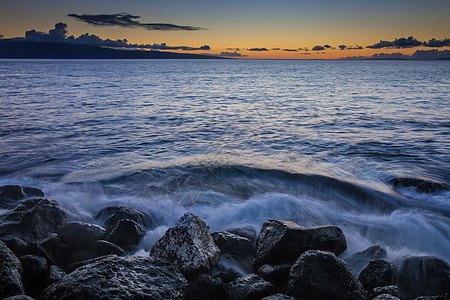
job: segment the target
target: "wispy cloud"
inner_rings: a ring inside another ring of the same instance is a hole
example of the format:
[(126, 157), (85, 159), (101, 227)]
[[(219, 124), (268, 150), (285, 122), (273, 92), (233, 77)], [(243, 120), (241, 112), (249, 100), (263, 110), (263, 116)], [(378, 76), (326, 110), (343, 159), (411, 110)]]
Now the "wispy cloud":
[(224, 51), (219, 54), (219, 56), (226, 57), (244, 57), (248, 55), (244, 55), (236, 51), (232, 52), (230, 52)]
[(103, 14), (93, 15), (85, 14), (81, 15), (75, 14), (69, 14), (67, 15), (85, 23), (98, 26), (110, 26), (133, 27), (144, 28), (148, 30), (167, 31), (195, 31), (203, 29), (203, 28), (191, 26), (186, 26), (164, 23), (142, 23), (136, 20), (141, 18), (138, 16), (132, 15), (125, 13), (120, 13), (116, 14)]

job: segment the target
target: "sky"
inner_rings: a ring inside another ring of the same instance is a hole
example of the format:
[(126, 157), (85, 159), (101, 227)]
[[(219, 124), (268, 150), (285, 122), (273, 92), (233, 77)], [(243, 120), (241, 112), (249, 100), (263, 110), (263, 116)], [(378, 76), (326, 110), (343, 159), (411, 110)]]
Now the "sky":
[[(31, 30), (47, 32), (59, 22), (66, 23), (69, 35), (79, 36), (85, 33), (94, 34), (103, 39), (127, 39), (128, 43), (139, 44), (164, 44), (170, 46), (185, 46), (189, 48), (198, 48), (207, 44), (211, 50), (170, 50), (175, 51), (229, 55), (245, 58), (280, 59), (332, 59), (351, 56), (370, 56), (376, 53), (395, 53), (411, 54), (419, 49), (434, 49), (429, 47), (418, 46), (405, 48), (397, 45), (374, 49), (365, 47), (377, 44), (380, 40), (392, 42), (396, 39), (412, 37), (422, 42), (432, 39), (442, 40), (450, 38), (450, 0), (379, 0), (375, 1), (353, 0), (332, 1), (328, 0), (239, 0), (218, 1), (204, 0), (167, 0), (163, 1), (145, 0), (79, 0), (75, 1), (53, 0), (0, 0), (0, 33), (6, 38), (25, 36), (25, 32)], [(196, 30), (156, 30), (147, 26), (118, 26), (94, 25), (74, 16), (116, 15), (120, 13), (138, 17), (130, 20), (141, 24), (158, 23), (192, 27)], [(439, 50), (449, 50), (450, 46), (443, 46)], [(347, 46), (344, 50), (340, 50), (339, 45)]]

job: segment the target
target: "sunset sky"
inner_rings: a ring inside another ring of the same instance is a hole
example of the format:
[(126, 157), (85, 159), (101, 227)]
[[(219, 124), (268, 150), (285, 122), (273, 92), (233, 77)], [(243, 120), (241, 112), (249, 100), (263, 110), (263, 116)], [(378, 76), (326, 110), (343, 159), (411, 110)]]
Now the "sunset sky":
[[(350, 0), (337, 1), (333, 0), (310, 1), (294, 0), (207, 1), (203, 0), (186, 1), (176, 0), (159, 1), (147, 0), (94, 0), (63, 1), (49, 0), (0, 0), (0, 32), (5, 38), (23, 37), (26, 31), (33, 29), (48, 32), (58, 21), (67, 24), (69, 35), (78, 36), (85, 33), (93, 34), (105, 39), (127, 39), (129, 43), (144, 44), (165, 43), (171, 46), (199, 47), (203, 45), (209, 45), (211, 49), (207, 51), (200, 50), (194, 53), (220, 54), (226, 52), (239, 54), (247, 58), (288, 58), (293, 59), (316, 58), (335, 58), (398, 52), (410, 54), (419, 49), (434, 49), (429, 47), (393, 48), (369, 49), (365, 47), (382, 41), (389, 41), (412, 36), (422, 42), (432, 39), (442, 40), (450, 37), (450, 0), (382, 0), (372, 1)], [(105, 26), (89, 24), (67, 14), (85, 15), (118, 14), (123, 13), (141, 17), (133, 20), (143, 24), (158, 23), (197, 27), (201, 30), (152, 30), (139, 26)], [(340, 50), (338, 45), (345, 45), (351, 49), (361, 45), (364, 49)], [(315, 46), (330, 45), (323, 50), (311, 51)], [(247, 49), (264, 50), (264, 48), (270, 51), (250, 51)], [(444, 46), (439, 50), (448, 50), (450, 47)]]

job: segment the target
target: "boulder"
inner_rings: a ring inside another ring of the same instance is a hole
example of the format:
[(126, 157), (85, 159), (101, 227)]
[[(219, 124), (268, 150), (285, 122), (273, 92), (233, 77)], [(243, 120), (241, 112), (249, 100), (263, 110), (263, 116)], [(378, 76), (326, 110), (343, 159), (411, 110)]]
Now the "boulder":
[(126, 219), (121, 219), (117, 224), (112, 230), (107, 237), (107, 240), (125, 249), (132, 247), (137, 245), (140, 241), (146, 234), (139, 224), (132, 220)]
[(189, 275), (208, 271), (217, 264), (220, 256), (220, 251), (214, 242), (209, 230), (204, 221), (194, 214), (187, 213), (179, 220), (178, 220), (174, 227), (170, 228), (165, 232), (164, 236), (155, 243), (151, 250), (150, 255), (156, 257), (174, 262), (183, 274)]
[(105, 240), (97, 240), (96, 242), (95, 240), (93, 247), (97, 255), (97, 256), (101, 256), (113, 254), (120, 256), (124, 255), (126, 252), (121, 248), (115, 244)]
[(22, 265), (23, 270), (22, 275), (23, 284), (26, 292), (26, 294), (37, 297), (46, 286), (47, 284), (47, 279), (49, 271), (49, 267), (45, 258), (32, 255), (25, 255), (19, 258)]
[(421, 178), (401, 177), (397, 177), (390, 180), (390, 183), (395, 187), (400, 186), (410, 187), (414, 187), (417, 192), (426, 193), (448, 190), (450, 188), (447, 184), (427, 179)]
[(414, 300), (447, 300), (450, 298), (447, 296), (439, 295), (437, 296), (423, 296), (415, 298)]
[(31, 199), (23, 200), (20, 205), (0, 215), (0, 237), (4, 237), (10, 235), (19, 237), (26, 242), (35, 241), (47, 236), (52, 233), (56, 233), (59, 227), (68, 220), (66, 214), (60, 205), (54, 200), (43, 198), (33, 198)]
[(189, 280), (188, 299), (191, 300), (196, 300), (213, 299), (217, 298), (224, 293), (222, 282), (219, 278), (212, 278), (209, 274), (201, 273), (194, 276), (194, 277)]
[(22, 255), (25, 253), (29, 246), (29, 244), (17, 237), (11, 236), (6, 237), (1, 239), (12, 252), (17, 256)]
[(213, 275), (213, 278), (217, 278), (221, 280), (223, 284), (224, 283), (229, 283), (239, 277), (240, 277), (240, 275), (237, 271), (232, 268), (226, 268), (223, 266), (219, 264), (218, 267), (220, 270)]
[(112, 230), (117, 225), (120, 220), (124, 219), (133, 220), (141, 226), (146, 228), (150, 228), (154, 227), (156, 222), (151, 215), (137, 209), (119, 205), (105, 207), (98, 212), (95, 218), (96, 219), (104, 221), (105, 227), (108, 232)]
[(379, 295), (385, 294), (389, 294), (395, 297), (400, 298), (400, 291), (398, 287), (394, 285), (389, 285), (391, 286), (378, 287), (374, 288), (371, 293), (369, 298), (373, 298)]
[(296, 300), (295, 298), (284, 294), (279, 293), (274, 295), (273, 295), (262, 298), (261, 300)]
[(23, 285), (21, 279), (21, 274), (22, 268), (20, 262), (11, 250), (0, 240), (0, 299), (15, 295), (24, 294), (24, 290)]
[(66, 263), (69, 259), (63, 248), (63, 244), (62, 246), (60, 242), (58, 236), (55, 232), (41, 239), (36, 242), (36, 247), (43, 255), (49, 263), (57, 265), (61, 265)]
[(17, 296), (13, 296), (3, 299), (4, 300), (33, 300), (35, 299), (31, 297), (26, 295), (15, 295)]
[(225, 231), (215, 232), (211, 234), (215, 244), (219, 247), (221, 254), (231, 253), (235, 253), (240, 254), (246, 256), (250, 256), (254, 255), (254, 248), (252, 242), (247, 238)]
[(288, 289), (287, 294), (303, 300), (314, 299), (334, 299), (338, 300), (355, 299), (366, 299), (367, 294), (362, 285), (351, 271), (348, 265), (341, 259), (335, 256), (332, 252), (315, 250), (309, 250), (302, 254), (293, 265), (290, 271)]
[(239, 236), (244, 237), (250, 240), (253, 246), (256, 243), (257, 233), (256, 229), (252, 226), (247, 224), (246, 226), (245, 224), (239, 226), (231, 227), (224, 230), (228, 232)]
[(345, 259), (344, 259), (349, 265), (352, 269), (355, 274), (359, 274), (364, 267), (372, 260), (381, 259), (385, 259), (387, 256), (387, 250), (379, 245), (374, 245), (361, 252), (357, 252)]
[(60, 280), (67, 274), (63, 269), (55, 265), (51, 265), (49, 269), (47, 280), (47, 285), (49, 285), (59, 281)]
[(59, 281), (48, 287), (44, 291), (41, 295), (41, 299), (56, 299), (60, 300), (69, 299), (100, 299), (104, 300), (113, 299), (184, 299), (186, 295), (188, 287), (188, 282), (179, 272), (176, 267), (169, 263), (152, 257), (120, 257), (111, 255), (90, 264), (81, 267), (69, 274), (65, 276)]
[(105, 237), (106, 233), (105, 229), (100, 226), (79, 221), (73, 221), (63, 224), (58, 230), (58, 234), (60, 241), (70, 248), (80, 249), (87, 248), (91, 247), (94, 243), (96, 241)]
[(230, 300), (241, 300), (260, 299), (263, 297), (271, 295), (276, 293), (276, 289), (274, 285), (264, 280), (256, 274), (248, 274), (248, 275), (238, 278), (230, 283), (227, 290), (228, 298)]
[(407, 299), (413, 299), (420, 296), (430, 296), (450, 294), (450, 268), (448, 263), (440, 258), (429, 256), (410, 256), (403, 259), (397, 264), (398, 270), (398, 286), (400, 290), (402, 298)]
[(44, 193), (40, 189), (29, 187), (25, 187), (17, 185), (6, 185), (0, 187), (0, 208), (5, 209), (9, 209), (14, 207), (18, 205), (20, 200), (27, 198), (34, 197), (44, 197)]
[(341, 229), (335, 226), (320, 226), (305, 228), (293, 222), (276, 220), (267, 220), (263, 225), (256, 242), (257, 249), (255, 261), (255, 271), (264, 264), (275, 264), (292, 263), (304, 252), (308, 250), (321, 250), (333, 252), (334, 254), (339, 255), (345, 251), (347, 246), (345, 237)]
[(391, 285), (395, 285), (397, 280), (397, 271), (396, 266), (389, 262), (382, 259), (370, 261), (368, 265), (362, 270), (359, 276), (359, 280), (367, 291), (371, 291), (377, 287), (382, 287)]
[(400, 298), (394, 296), (389, 294), (383, 294), (379, 295), (372, 299), (373, 300), (400, 300)]
[(258, 272), (258, 275), (262, 277), (263, 279), (272, 283), (279, 289), (283, 289), (282, 290), (286, 289), (289, 277), (289, 273), (292, 265), (290, 264), (276, 265), (270, 265), (266, 264), (266, 265), (261, 266)]

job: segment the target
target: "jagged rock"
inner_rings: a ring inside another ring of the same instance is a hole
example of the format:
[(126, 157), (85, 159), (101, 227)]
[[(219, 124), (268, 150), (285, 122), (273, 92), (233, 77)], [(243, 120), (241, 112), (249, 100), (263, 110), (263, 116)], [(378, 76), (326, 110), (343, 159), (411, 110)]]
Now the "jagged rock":
[(147, 228), (151, 228), (155, 226), (155, 221), (151, 215), (137, 209), (119, 205), (115, 205), (104, 208), (98, 212), (95, 218), (96, 219), (104, 220), (105, 227), (108, 232), (112, 230), (117, 225), (120, 220), (124, 219), (133, 220), (141, 226)]
[(276, 293), (276, 289), (273, 284), (264, 280), (256, 274), (249, 274), (245, 276), (238, 278), (230, 283), (228, 287), (228, 300), (241, 300), (260, 299), (263, 297), (271, 295)]
[(24, 294), (24, 290), (20, 274), (22, 269), (20, 262), (11, 250), (0, 240), (0, 298), (2, 299), (11, 296), (22, 294)]
[(120, 257), (112, 255), (81, 267), (71, 273), (66, 275), (58, 282), (46, 288), (41, 295), (41, 299), (52, 299), (56, 300), (73, 299), (100, 299), (104, 300), (113, 299), (184, 299), (188, 288), (188, 282), (179, 272), (176, 267), (169, 263), (152, 257)]
[(59, 281), (60, 280), (67, 274), (63, 269), (55, 265), (51, 265), (49, 269), (47, 280), (47, 285), (49, 285)]
[(258, 272), (258, 275), (262, 277), (263, 279), (272, 283), (279, 289), (286, 289), (289, 277), (289, 273), (292, 265), (290, 264), (276, 265), (269, 265), (268, 264), (261, 266), (261, 267)]
[(23, 268), (22, 277), (23, 283), (25, 290), (28, 295), (37, 296), (46, 286), (49, 269), (47, 262), (45, 258), (32, 255), (26, 255), (19, 258)]
[(314, 299), (334, 299), (338, 300), (351, 299), (366, 299), (367, 294), (362, 285), (351, 271), (348, 265), (341, 259), (335, 256), (332, 252), (315, 250), (309, 250), (302, 254), (293, 265), (290, 271), (289, 278), (289, 282), (287, 294), (303, 300)]
[(279, 293), (274, 295), (273, 295), (262, 298), (261, 300), (296, 300), (295, 298), (290, 296)]
[(240, 225), (242, 226), (238, 226), (225, 229), (225, 231), (235, 234), (239, 236), (244, 237), (250, 240), (253, 246), (255, 244), (257, 236), (257, 232), (255, 228), (253, 226), (249, 225)]
[(182, 273), (188, 275), (208, 271), (217, 264), (220, 256), (220, 251), (214, 242), (208, 228), (203, 220), (191, 213), (186, 213), (173, 227), (168, 229), (162, 238), (158, 240), (152, 248), (150, 254), (152, 256), (168, 260), (174, 262), (178, 267)]
[(100, 226), (84, 222), (78, 221), (72, 221), (65, 224), (59, 228), (58, 233), (59, 238), (62, 243), (71, 248), (79, 249), (88, 248), (96, 241), (105, 237), (106, 233), (105, 229)]
[(397, 265), (398, 267), (398, 286), (400, 290), (402, 298), (407, 299), (413, 299), (420, 296), (430, 296), (450, 294), (450, 268), (447, 262), (437, 257), (425, 256), (409, 256), (400, 261)]
[(191, 300), (196, 300), (213, 299), (224, 293), (222, 285), (222, 281), (218, 278), (214, 278), (209, 275), (204, 273), (199, 273), (189, 280), (188, 299)]
[(255, 261), (255, 269), (257, 270), (262, 264), (275, 264), (292, 263), (304, 252), (308, 250), (321, 250), (330, 251), (338, 255), (344, 252), (347, 246), (345, 237), (341, 229), (335, 226), (320, 226), (305, 228), (293, 222), (277, 220), (267, 220), (263, 225), (256, 242), (257, 249)]
[(372, 260), (381, 259), (385, 259), (387, 256), (387, 250), (379, 245), (373, 245), (365, 250), (360, 252), (355, 253), (344, 260), (347, 262), (355, 274), (359, 275), (362, 269)]
[(254, 248), (252, 242), (247, 238), (225, 231), (215, 232), (211, 234), (216, 245), (219, 247), (221, 254), (234, 253), (241, 254), (245, 256), (250, 256), (254, 255)]
[(389, 285), (391, 286), (375, 287), (371, 293), (371, 298), (373, 298), (379, 295), (385, 294), (389, 294), (395, 297), (400, 298), (400, 291), (398, 287), (394, 285)]
[(449, 186), (444, 183), (442, 183), (435, 181), (427, 179), (419, 178), (401, 177), (398, 177), (391, 179), (390, 182), (395, 187), (399, 186), (399, 185), (407, 187), (415, 187), (415, 188), (417, 192), (428, 193), (432, 192), (448, 190)]
[(381, 259), (379, 260), (374, 260), (370, 261), (368, 265), (362, 270), (360, 274), (359, 279), (362, 284), (367, 291), (372, 291), (374, 288), (392, 285), (395, 285), (397, 280), (397, 271), (396, 266), (385, 260)]
[(400, 300), (400, 298), (393, 296), (389, 294), (383, 294), (379, 295), (372, 299), (373, 300)]
[(125, 249), (132, 247), (137, 245), (140, 241), (146, 234), (139, 224), (132, 220), (126, 219), (121, 219), (107, 237), (107, 240)]
[(33, 198), (31, 199), (23, 200), (20, 205), (0, 215), (0, 237), (4, 237), (10, 235), (16, 236), (27, 242), (34, 241), (47, 236), (52, 233), (56, 233), (59, 226), (60, 226), (67, 221), (67, 215), (59, 204), (54, 200), (43, 198)]
[(44, 197), (44, 193), (40, 189), (29, 187), (25, 187), (17, 185), (6, 185), (0, 187), (0, 208), (7, 209), (13, 208), (18, 205), (20, 200), (27, 198), (34, 197)]
[(35, 299), (31, 297), (26, 295), (15, 295), (17, 296), (13, 296), (3, 299), (4, 300), (33, 300)]

